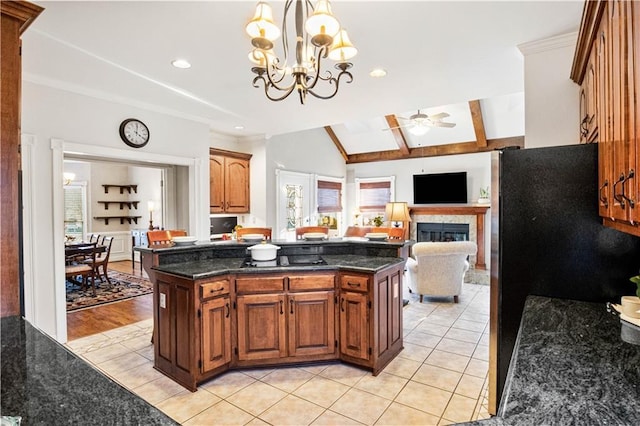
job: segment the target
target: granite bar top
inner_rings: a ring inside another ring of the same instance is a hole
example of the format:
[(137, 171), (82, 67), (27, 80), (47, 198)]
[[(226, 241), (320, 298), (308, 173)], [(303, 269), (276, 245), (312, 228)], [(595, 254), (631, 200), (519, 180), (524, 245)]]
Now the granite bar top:
[(504, 424), (553, 425), (640, 425), (640, 346), (626, 343), (620, 337), (621, 327), (620, 320), (607, 312), (604, 303), (600, 304), (534, 296), (529, 296), (526, 302), (514, 354), (508, 374), (503, 398), (500, 405), (499, 414)]
[[(285, 247), (292, 247), (339, 246), (343, 245), (354, 246), (368, 246), (373, 247), (390, 246), (401, 247), (407, 244), (411, 244), (412, 241), (393, 240), (371, 241), (365, 238), (355, 237), (336, 237), (321, 241), (291, 240), (274, 240), (268, 241), (268, 243)], [(224, 240), (220, 241), (198, 241), (193, 244), (181, 245), (176, 245), (169, 247), (156, 247), (134, 246), (134, 251), (153, 253), (164, 253), (177, 252), (198, 249), (217, 248), (222, 249), (245, 248), (261, 243), (251, 242), (247, 242), (240, 240)]]
[(159, 410), (99, 372), (84, 361), (16, 315), (16, 317), (0, 318), (1, 332), (1, 348), (0, 411), (3, 416), (21, 416), (23, 425), (58, 425), (65, 424), (88, 425), (106, 424), (115, 425), (176, 425), (174, 421)]
[(374, 257), (358, 255), (321, 255), (327, 263), (326, 265), (296, 266), (248, 267), (241, 267), (246, 257), (238, 258), (217, 258), (170, 264), (165, 264), (153, 267), (154, 270), (171, 274), (195, 280), (231, 273), (275, 273), (284, 272), (348, 270), (370, 273), (374, 273), (389, 266), (405, 262), (403, 258), (387, 257)]

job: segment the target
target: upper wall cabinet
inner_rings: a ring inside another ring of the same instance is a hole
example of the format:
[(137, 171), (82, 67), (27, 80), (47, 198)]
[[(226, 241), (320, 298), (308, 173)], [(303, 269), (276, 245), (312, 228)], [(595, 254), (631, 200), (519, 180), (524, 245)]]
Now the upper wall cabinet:
[(640, 186), (637, 175), (640, 158), (638, 151), (640, 132), (640, 106), (636, 91), (640, 89), (640, 2), (614, 0), (610, 1), (587, 1), (584, 6), (581, 26), (571, 74), (572, 80), (581, 86), (579, 127), (581, 143), (597, 142), (599, 146), (598, 182), (599, 212), (605, 225), (640, 237)]
[(248, 213), (250, 210), (250, 163), (251, 155), (247, 154), (215, 149), (210, 149), (210, 213)]

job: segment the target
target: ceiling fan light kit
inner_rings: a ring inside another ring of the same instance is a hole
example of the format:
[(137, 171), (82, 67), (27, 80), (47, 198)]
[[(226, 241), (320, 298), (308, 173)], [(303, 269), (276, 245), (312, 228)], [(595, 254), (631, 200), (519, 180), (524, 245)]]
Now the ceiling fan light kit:
[(416, 124), (414, 125), (408, 129), (409, 132), (414, 135), (419, 136), (425, 135), (430, 129), (427, 125), (423, 124)]
[[(301, 104), (305, 104), (307, 93), (319, 99), (329, 99), (337, 95), (342, 77), (348, 84), (354, 80), (349, 70), (353, 65), (348, 61), (357, 54), (357, 50), (350, 41), (347, 33), (332, 13), (329, 0), (318, 0), (314, 8), (310, 0), (286, 0), (285, 5), (282, 32), (275, 23), (271, 6), (263, 0), (257, 3), (255, 15), (246, 25), (245, 30), (250, 37), (253, 49), (249, 54), (249, 59), (254, 65), (251, 70), (257, 75), (253, 80), (253, 86), (257, 88), (262, 84), (266, 97), (273, 101), (280, 101), (288, 97), (294, 90), (298, 92)], [(288, 14), (292, 9), (295, 14), (295, 36), (289, 40), (288, 27)], [(339, 72), (335, 77), (330, 70), (322, 70), (322, 60), (328, 58), (336, 62), (335, 67)], [(283, 58), (277, 56), (273, 50), (274, 42), (282, 35)], [(329, 87), (327, 94), (316, 92), (316, 85), (320, 82)], [(294, 54), (289, 58), (289, 41), (295, 44)]]

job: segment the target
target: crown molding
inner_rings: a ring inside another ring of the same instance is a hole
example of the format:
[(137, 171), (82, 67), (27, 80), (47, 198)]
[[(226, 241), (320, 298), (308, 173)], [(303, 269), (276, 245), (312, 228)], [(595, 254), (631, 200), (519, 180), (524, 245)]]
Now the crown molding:
[(528, 42), (517, 45), (517, 46), (521, 53), (525, 56), (533, 54), (541, 53), (567, 47), (575, 47), (577, 41), (578, 31), (570, 33), (556, 36), (545, 39)]

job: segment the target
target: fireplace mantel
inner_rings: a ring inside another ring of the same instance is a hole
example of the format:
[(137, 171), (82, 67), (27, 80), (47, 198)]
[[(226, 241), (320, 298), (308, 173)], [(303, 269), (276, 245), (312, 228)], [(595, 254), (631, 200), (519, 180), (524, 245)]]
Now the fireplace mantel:
[(476, 243), (478, 248), (475, 267), (477, 269), (486, 269), (485, 256), (485, 240), (484, 221), (485, 215), (490, 206), (486, 205), (442, 204), (434, 205), (409, 206), (410, 215), (463, 215), (476, 216)]
[(440, 204), (437, 205), (409, 206), (410, 214), (437, 215), (477, 215), (479, 214), (484, 215), (490, 206), (488, 205), (475, 205), (445, 204)]

